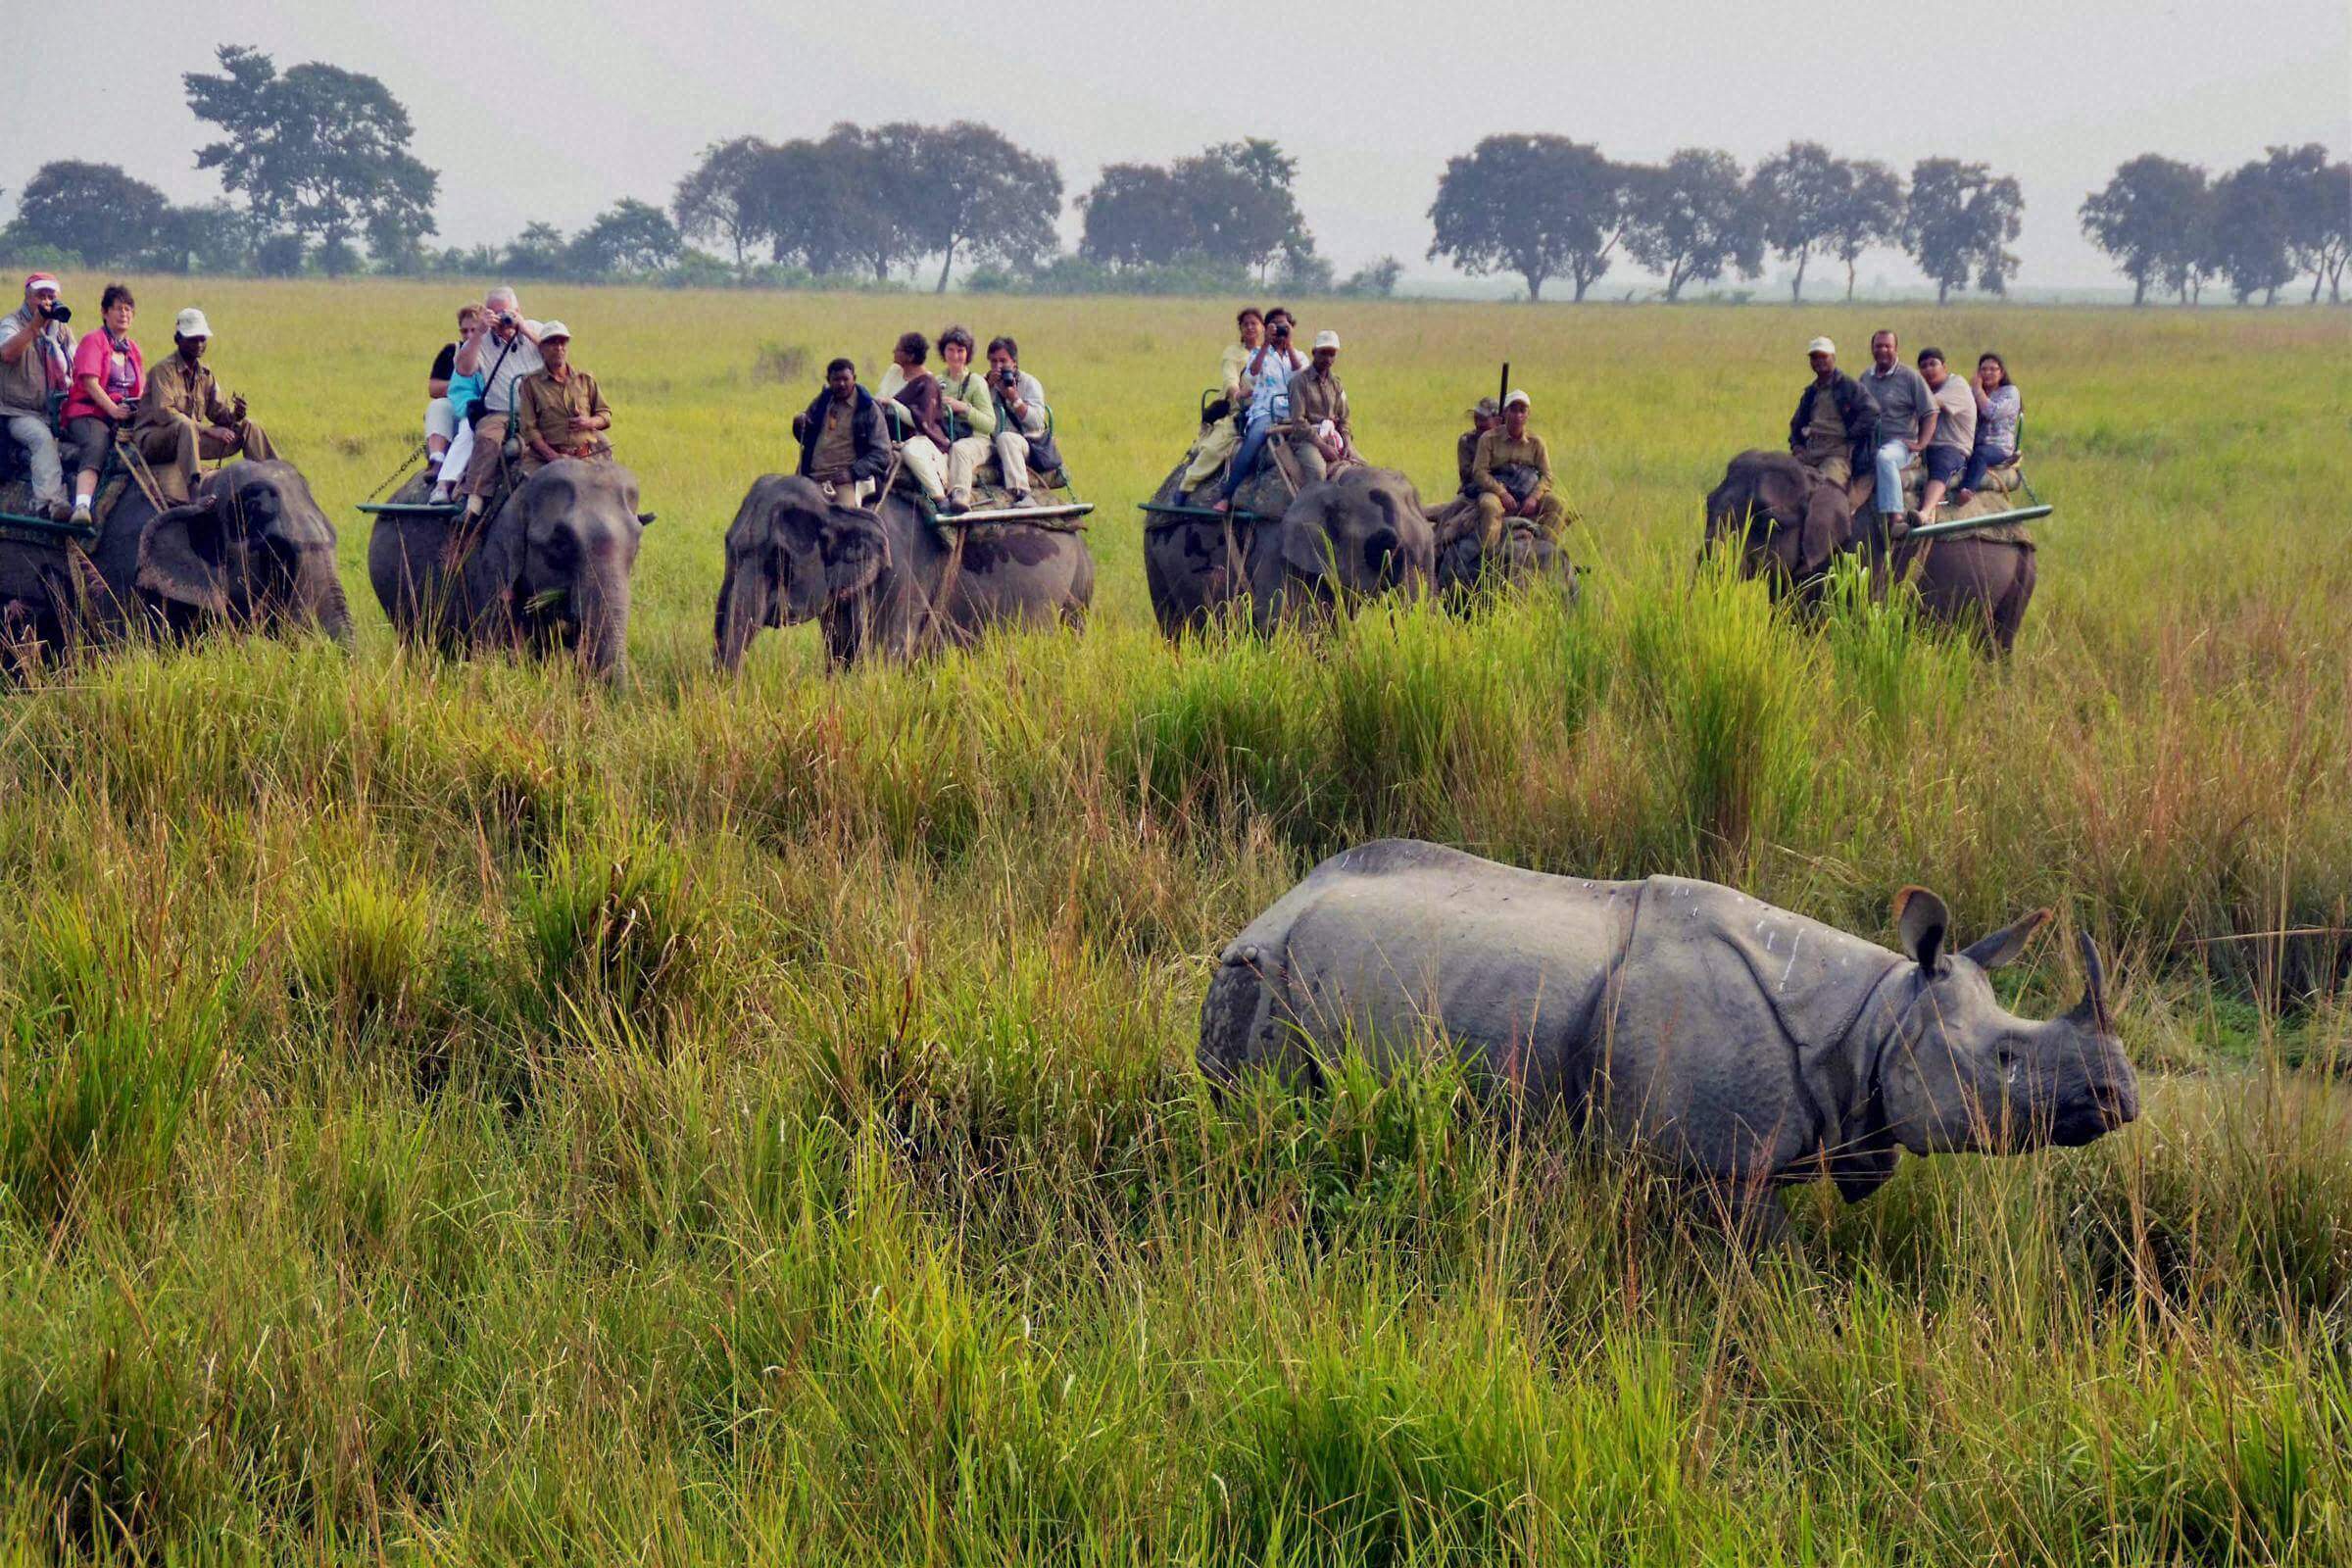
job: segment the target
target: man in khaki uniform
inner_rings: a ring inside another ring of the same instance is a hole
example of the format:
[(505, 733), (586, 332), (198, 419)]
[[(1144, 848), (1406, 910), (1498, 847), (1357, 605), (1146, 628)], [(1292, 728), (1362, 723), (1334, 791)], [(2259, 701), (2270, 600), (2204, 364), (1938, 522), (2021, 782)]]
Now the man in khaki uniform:
[(1572, 518), (1567, 509), (1553, 489), (1553, 474), (1545, 443), (1529, 429), (1530, 399), (1524, 391), (1512, 390), (1503, 401), (1501, 424), (1480, 436), (1471, 473), (1482, 548), (1490, 550), (1499, 547), (1507, 519), (1526, 518), (1547, 536), (1556, 539)]
[(1789, 426), (1789, 452), (1804, 466), (1842, 489), (1856, 470), (1856, 453), (1867, 463), (1870, 433), (1876, 424), (1876, 410), (1854, 378), (1837, 368), (1835, 343), (1825, 336), (1816, 338), (1808, 345), (1808, 361), (1814, 376), (1802, 393)]
[(221, 459), (238, 452), (252, 461), (270, 460), (277, 455), (264, 429), (247, 417), (244, 397), (224, 398), (211, 369), (201, 363), (212, 333), (203, 311), (191, 307), (179, 313), (173, 329), (177, 353), (150, 371), (130, 431), (131, 443), (154, 469), (158, 487), (172, 504), (189, 501), (198, 478), (200, 461)]
[(569, 332), (562, 321), (548, 321), (541, 330), (538, 347), (546, 368), (520, 380), (515, 391), (515, 419), (523, 447), (518, 466), (525, 478), (558, 459), (611, 460), (612, 448), (604, 433), (611, 427), (612, 415), (592, 374), (568, 364)]
[(1309, 481), (1326, 476), (1332, 469), (1354, 458), (1347, 394), (1335, 371), (1341, 342), (1336, 331), (1321, 330), (1314, 341), (1308, 368), (1290, 381), (1290, 417), (1284, 432), (1300, 464), (1301, 477)]
[(1482, 398), (1469, 412), (1473, 426), (1457, 438), (1457, 490), (1466, 497), (1472, 494), (1472, 478), (1477, 448), (1480, 438), (1499, 422), (1499, 408), (1494, 398)]

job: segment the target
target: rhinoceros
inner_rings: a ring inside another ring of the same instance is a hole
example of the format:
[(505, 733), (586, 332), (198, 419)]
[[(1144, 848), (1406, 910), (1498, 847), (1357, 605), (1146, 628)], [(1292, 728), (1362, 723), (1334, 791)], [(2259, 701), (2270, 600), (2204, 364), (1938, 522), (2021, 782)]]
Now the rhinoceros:
[(1999, 1006), (1985, 973), (2015, 959), (2050, 914), (2041, 909), (1955, 953), (1945, 904), (1928, 890), (1906, 887), (1895, 901), (1900, 954), (1714, 883), (1664, 875), (1621, 883), (1545, 875), (1419, 841), (1377, 841), (1330, 858), (1256, 918), (1224, 952), (1202, 1007), (1199, 1064), (1221, 1087), (1253, 1068), (1312, 1080), (1331, 1052), (1352, 1047), (1384, 1069), (1416, 1053), (1447, 1051), (1483, 1082), (1507, 1086), (1530, 1102), (1564, 1101), (1577, 1122), (1618, 1144), (1649, 1151), (1745, 1207), (1767, 1188), (1828, 1177), (1854, 1202), (1890, 1179), (1901, 1151), (2020, 1152), (2045, 1143), (2078, 1146), (2135, 1119), (2138, 1086), (2107, 1013), (2096, 951), (2084, 938), (2087, 994), (2064, 1016), (2040, 1023)]

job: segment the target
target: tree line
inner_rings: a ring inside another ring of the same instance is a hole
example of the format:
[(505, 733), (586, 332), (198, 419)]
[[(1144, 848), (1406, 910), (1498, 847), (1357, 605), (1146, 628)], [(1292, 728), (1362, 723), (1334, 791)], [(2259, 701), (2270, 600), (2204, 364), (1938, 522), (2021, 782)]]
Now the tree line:
[[(439, 175), (414, 156), (409, 112), (377, 78), (315, 61), (281, 70), (262, 51), (234, 45), (216, 50), (216, 70), (182, 76), (189, 109), (220, 135), (195, 154), (222, 182), (220, 200), (184, 207), (116, 166), (66, 159), (41, 166), (23, 188), (0, 250), (99, 266), (269, 275), (429, 272), (768, 286), (906, 287), (922, 274), (940, 292), (963, 269), (963, 287), (981, 291), (1221, 293), (1267, 285), (1298, 293), (1390, 294), (1404, 263), (1387, 256), (1342, 279), (1319, 248), (1295, 196), (1296, 162), (1264, 137), (1221, 142), (1164, 164), (1113, 163), (1072, 200), (1081, 234), (1073, 251), (1060, 248), (1065, 186), (1058, 165), (978, 122), (837, 124), (823, 135), (776, 142), (744, 135), (708, 146), (662, 205), (624, 197), (573, 234), (534, 221), (504, 246), (433, 247)], [(1517, 276), (1531, 300), (1559, 283), (1579, 301), (1621, 262), (1657, 276), (1670, 302), (1693, 286), (1759, 277), (1769, 255), (1788, 267), (1792, 301), (1818, 269), (1841, 269), (1850, 300), (1860, 257), (1874, 248), (1900, 249), (1936, 287), (1939, 303), (1957, 289), (2006, 294), (2025, 207), (2019, 181), (1977, 161), (1925, 157), (1906, 172), (1799, 139), (1748, 170), (1723, 150), (1688, 147), (1655, 164), (1622, 162), (1563, 135), (1492, 135), (1446, 165), (1432, 208), (1429, 255), (1473, 275)], [(2314, 144), (2278, 148), (2223, 175), (2152, 154), (2130, 161), (2079, 210), (2084, 233), (2112, 257), (2142, 302), (2153, 287), (2194, 304), (2209, 280), (2227, 279), (2235, 299), (2270, 301), (2302, 273), (2336, 301), (2352, 237), (2352, 168)]]

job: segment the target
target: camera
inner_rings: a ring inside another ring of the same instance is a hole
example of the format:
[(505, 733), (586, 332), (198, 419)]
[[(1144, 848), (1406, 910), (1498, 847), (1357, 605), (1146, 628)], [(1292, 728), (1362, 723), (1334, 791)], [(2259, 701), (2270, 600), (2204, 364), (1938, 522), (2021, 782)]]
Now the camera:
[(503, 327), (514, 327), (517, 323), (517, 318), (513, 312), (502, 312), (497, 318), (499, 325)]
[(1018, 384), (1019, 372), (1016, 367), (1008, 366), (1002, 368), (999, 373), (1000, 385), (1007, 390), (1014, 389)]
[(43, 313), (46, 319), (62, 323), (71, 321), (73, 314), (70, 308), (61, 301), (52, 298)]

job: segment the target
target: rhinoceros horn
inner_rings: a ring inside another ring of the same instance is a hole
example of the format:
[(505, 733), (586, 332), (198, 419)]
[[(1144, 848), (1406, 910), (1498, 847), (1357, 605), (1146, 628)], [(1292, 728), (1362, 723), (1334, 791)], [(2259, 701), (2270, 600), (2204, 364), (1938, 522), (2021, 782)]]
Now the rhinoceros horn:
[(2078, 932), (2078, 939), (2085, 972), (2086, 988), (2085, 995), (2073, 1011), (2076, 1018), (2103, 1034), (2112, 1032), (2111, 1020), (2104, 995), (2103, 967), (2094, 942), (2086, 932)]

